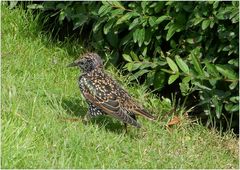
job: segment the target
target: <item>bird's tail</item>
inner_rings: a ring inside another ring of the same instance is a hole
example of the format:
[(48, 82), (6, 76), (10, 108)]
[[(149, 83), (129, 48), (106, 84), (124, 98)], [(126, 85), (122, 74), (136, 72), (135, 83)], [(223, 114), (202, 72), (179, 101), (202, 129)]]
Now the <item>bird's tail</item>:
[(145, 109), (137, 108), (135, 109), (134, 109), (133, 113), (134, 111), (134, 113), (142, 115), (151, 120), (156, 120), (156, 117), (147, 112)]
[(122, 122), (127, 123), (134, 126), (138, 128), (142, 127), (141, 126), (137, 121), (136, 118), (132, 117), (132, 115), (128, 115), (126, 111), (122, 109), (121, 109), (117, 112), (115, 113), (117, 114), (112, 114), (112, 116), (113, 116), (121, 121), (124, 121)]

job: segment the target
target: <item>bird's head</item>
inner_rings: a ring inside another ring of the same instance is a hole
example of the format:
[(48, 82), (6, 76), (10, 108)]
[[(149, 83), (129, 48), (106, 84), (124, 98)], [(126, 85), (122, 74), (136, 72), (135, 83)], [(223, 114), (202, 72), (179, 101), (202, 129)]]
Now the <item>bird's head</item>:
[(96, 53), (85, 53), (87, 54), (83, 54), (80, 58), (76, 60), (72, 63), (68, 65), (68, 67), (72, 67), (77, 66), (81, 68), (84, 72), (89, 72), (97, 68), (102, 68), (103, 66), (103, 62), (100, 56)]

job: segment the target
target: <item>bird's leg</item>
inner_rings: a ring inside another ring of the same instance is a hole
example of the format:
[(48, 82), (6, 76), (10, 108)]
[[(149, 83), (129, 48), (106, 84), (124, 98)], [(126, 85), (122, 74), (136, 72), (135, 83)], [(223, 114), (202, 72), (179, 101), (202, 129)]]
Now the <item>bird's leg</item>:
[(127, 123), (124, 123), (125, 130), (125, 134), (127, 134)]
[[(130, 115), (133, 119), (137, 121), (137, 119), (135, 115), (136, 114), (130, 114)], [(127, 134), (127, 123), (124, 123), (125, 130), (125, 134)]]

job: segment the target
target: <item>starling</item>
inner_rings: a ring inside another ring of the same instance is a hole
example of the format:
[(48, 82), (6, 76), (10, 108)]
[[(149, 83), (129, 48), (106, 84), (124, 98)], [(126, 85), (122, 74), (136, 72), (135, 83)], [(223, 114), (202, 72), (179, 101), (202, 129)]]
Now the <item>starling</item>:
[(142, 126), (138, 123), (136, 119), (135, 114), (139, 114), (144, 116), (151, 120), (156, 118), (150, 114), (143, 108), (136, 103), (126, 91), (122, 88), (108, 75), (104, 71), (103, 62), (99, 55), (95, 53), (87, 53), (72, 63), (68, 65), (69, 67), (78, 66), (82, 71), (82, 75), (80, 75), (78, 83), (79, 83), (80, 89), (87, 102), (89, 106), (88, 114), (93, 117), (100, 115), (104, 115), (106, 114), (116, 118), (121, 121), (125, 124), (129, 124), (139, 128)]

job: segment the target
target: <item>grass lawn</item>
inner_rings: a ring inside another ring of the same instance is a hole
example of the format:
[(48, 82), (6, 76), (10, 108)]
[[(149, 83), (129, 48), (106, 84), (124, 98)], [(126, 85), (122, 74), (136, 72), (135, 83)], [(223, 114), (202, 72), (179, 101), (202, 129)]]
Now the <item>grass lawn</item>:
[(72, 42), (60, 43), (54, 43), (39, 31), (37, 23), (32, 16), (18, 9), (10, 10), (2, 5), (1, 14), (1, 99), (1, 145), (2, 149), (1, 162), (1, 168), (239, 168), (238, 149), (238, 140), (230, 133), (220, 136), (214, 130), (210, 130), (198, 123), (185, 120), (169, 130), (165, 126), (172, 115), (168, 115), (167, 119), (162, 119), (164, 112), (171, 109), (168, 100), (160, 100), (146, 91), (144, 87), (135, 85), (128, 85), (127, 77), (122, 77), (113, 67), (107, 70), (115, 75), (132, 94), (159, 118), (155, 123), (142, 118), (138, 119), (144, 128), (138, 129), (129, 126), (129, 132), (124, 135), (124, 128), (119, 122), (109, 118), (100, 118), (84, 124), (82, 120), (87, 110), (87, 106), (80, 93), (77, 83), (79, 73), (78, 69), (65, 68), (81, 51), (81, 45)]

